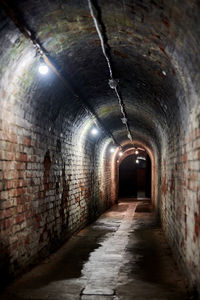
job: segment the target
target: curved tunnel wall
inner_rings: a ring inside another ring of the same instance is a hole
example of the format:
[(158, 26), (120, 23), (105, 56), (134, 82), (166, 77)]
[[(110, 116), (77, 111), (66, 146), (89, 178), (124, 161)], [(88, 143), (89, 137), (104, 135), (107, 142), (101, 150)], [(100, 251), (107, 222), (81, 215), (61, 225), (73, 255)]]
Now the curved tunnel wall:
[[(6, 271), (9, 264), (10, 273), (15, 273), (29, 265), (49, 251), (53, 244), (57, 246), (71, 234), (96, 217), (116, 201), (116, 178), (115, 155), (111, 155), (108, 150), (113, 141), (104, 133), (95, 139), (88, 134), (94, 123), (82, 105), (64, 86), (54, 73), (50, 72), (47, 77), (41, 77), (37, 71), (39, 60), (31, 43), (24, 37), (2, 9), (0, 15), (0, 42), (2, 46), (0, 55), (1, 89), (0, 131), (1, 135), (0, 171), (1, 185), (1, 245), (3, 261), (2, 268)], [(155, 159), (155, 188), (154, 193), (155, 205), (160, 215), (164, 230), (191, 285), (200, 288), (199, 268), (200, 218), (199, 193), (200, 169), (200, 152), (199, 37), (199, 1), (148, 1), (144, 2), (98, 0), (98, 4), (101, 10), (102, 21), (105, 25), (115, 76), (120, 79), (120, 88), (127, 112), (130, 129), (135, 140), (150, 148)], [(120, 119), (121, 114), (115, 98), (107, 83), (108, 71), (86, 1), (50, 1), (45, 5), (34, 0), (28, 1), (11, 1), (23, 24), (27, 24), (50, 56), (59, 70), (68, 80), (71, 86), (87, 101), (94, 111), (120, 144), (127, 143), (127, 133)]]
[[(5, 64), (5, 68), (1, 68), (1, 172), (1, 232), (0, 239), (1, 261), (1, 271), (8, 276), (18, 273), (31, 264), (36, 262), (50, 252), (56, 249), (71, 235), (99, 216), (111, 203), (108, 192), (104, 192), (104, 187), (109, 186), (109, 179), (105, 173), (109, 171), (105, 151), (101, 149), (95, 149), (98, 137), (91, 137), (90, 130), (95, 124), (91, 118), (77, 100), (72, 97), (59, 80), (51, 71), (45, 78), (38, 74), (38, 59), (34, 57), (34, 52), (29, 46), (13, 24), (9, 22), (6, 36), (2, 34), (2, 43), (6, 43), (8, 50), (1, 55), (1, 65)], [(106, 171), (102, 173), (103, 167)]]

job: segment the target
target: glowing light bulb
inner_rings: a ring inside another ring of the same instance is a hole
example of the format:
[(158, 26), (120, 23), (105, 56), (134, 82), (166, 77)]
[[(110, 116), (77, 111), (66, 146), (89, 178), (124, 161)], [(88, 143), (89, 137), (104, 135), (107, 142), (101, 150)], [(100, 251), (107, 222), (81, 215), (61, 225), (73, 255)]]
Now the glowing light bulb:
[(41, 65), (40, 63), (39, 70), (40, 74), (45, 75), (48, 73), (49, 69), (46, 64), (42, 63)]
[(135, 154), (138, 154), (140, 152), (137, 150), (136, 149)]
[(137, 159), (136, 158), (136, 163), (139, 164), (139, 160)]
[(165, 77), (166, 75), (166, 73), (163, 69), (162, 73)]
[(123, 156), (123, 153), (121, 152), (119, 152), (119, 156)]
[(113, 146), (111, 149), (110, 147), (110, 151), (112, 154), (115, 150), (115, 148)]
[(93, 128), (91, 131), (92, 135), (97, 135), (98, 133), (98, 132), (97, 128)]

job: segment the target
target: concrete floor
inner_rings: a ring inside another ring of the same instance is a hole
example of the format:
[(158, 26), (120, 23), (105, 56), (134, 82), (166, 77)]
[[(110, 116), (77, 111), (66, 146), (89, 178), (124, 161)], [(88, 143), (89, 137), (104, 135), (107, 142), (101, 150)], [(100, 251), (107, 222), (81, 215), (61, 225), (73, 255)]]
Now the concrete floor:
[(191, 299), (187, 297), (184, 281), (180, 275), (176, 265), (172, 258), (171, 252), (164, 238), (163, 233), (155, 220), (154, 216), (151, 212), (151, 206), (146, 200), (134, 201), (129, 201), (124, 199), (118, 204), (102, 215), (97, 221), (74, 236), (58, 251), (45, 260), (44, 262), (22, 277), (11, 284), (0, 297), (1, 300), (40, 300), (44, 299), (53, 300), (90, 300), (111, 299), (115, 300), (120, 299), (126, 300), (133, 299), (155, 299), (159, 300), (170, 299), (176, 300)]

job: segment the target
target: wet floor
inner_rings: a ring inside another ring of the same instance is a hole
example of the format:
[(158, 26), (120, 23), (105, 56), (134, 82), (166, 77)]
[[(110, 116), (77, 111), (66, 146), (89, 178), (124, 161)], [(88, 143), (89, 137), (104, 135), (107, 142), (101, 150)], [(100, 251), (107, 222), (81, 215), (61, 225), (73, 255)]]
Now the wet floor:
[(162, 300), (166, 299), (181, 300), (187, 299), (185, 284), (172, 257), (171, 252), (160, 228), (156, 221), (151, 209), (151, 205), (147, 200), (129, 201), (124, 199), (101, 216), (97, 221), (74, 236), (58, 251), (45, 260), (44, 262), (22, 277), (11, 284), (0, 297), (1, 300), (40, 300), (44, 299), (53, 300), (102, 300), (111, 299), (116, 300), (121, 299), (125, 300), (134, 299), (151, 299)]

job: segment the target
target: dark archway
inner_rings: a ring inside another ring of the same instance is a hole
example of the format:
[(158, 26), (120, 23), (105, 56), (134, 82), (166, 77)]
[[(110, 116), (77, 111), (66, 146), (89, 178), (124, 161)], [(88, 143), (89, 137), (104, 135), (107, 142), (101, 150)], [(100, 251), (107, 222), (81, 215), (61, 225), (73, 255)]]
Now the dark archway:
[(137, 198), (144, 197), (151, 198), (151, 161), (149, 156), (146, 152), (145, 154), (139, 155), (138, 156), (134, 154), (127, 156), (121, 163), (119, 167), (119, 197), (132, 197)]

